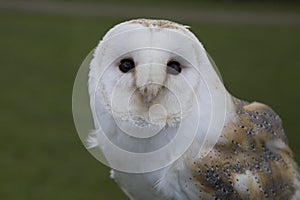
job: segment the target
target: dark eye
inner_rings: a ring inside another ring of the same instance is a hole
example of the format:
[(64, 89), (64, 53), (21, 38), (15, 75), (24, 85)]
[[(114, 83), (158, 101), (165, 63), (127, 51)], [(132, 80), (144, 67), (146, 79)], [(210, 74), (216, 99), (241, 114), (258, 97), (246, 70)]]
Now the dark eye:
[(135, 64), (133, 60), (131, 59), (122, 59), (120, 62), (119, 68), (121, 72), (122, 71), (124, 73), (126, 73), (135, 67)]
[(178, 75), (181, 71), (182, 70), (180, 66), (180, 63), (176, 61), (169, 61), (167, 64), (167, 73), (175, 75)]

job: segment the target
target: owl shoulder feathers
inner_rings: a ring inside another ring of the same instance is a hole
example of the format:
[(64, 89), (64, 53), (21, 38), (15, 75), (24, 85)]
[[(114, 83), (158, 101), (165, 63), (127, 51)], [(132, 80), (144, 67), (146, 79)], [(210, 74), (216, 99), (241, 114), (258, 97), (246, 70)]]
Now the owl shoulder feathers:
[(255, 102), (250, 104), (234, 98), (234, 102), (238, 118), (237, 122), (229, 124), (225, 127), (219, 140), (211, 152), (202, 159), (192, 164), (192, 176), (189, 180), (194, 180), (195, 184), (199, 185), (199, 189), (198, 193), (200, 197), (209, 197), (217, 199), (293, 199), (299, 198), (300, 181), (299, 170), (295, 161), (291, 150), (288, 145), (288, 141), (283, 129), (281, 120), (277, 114), (270, 108), (263, 104)]

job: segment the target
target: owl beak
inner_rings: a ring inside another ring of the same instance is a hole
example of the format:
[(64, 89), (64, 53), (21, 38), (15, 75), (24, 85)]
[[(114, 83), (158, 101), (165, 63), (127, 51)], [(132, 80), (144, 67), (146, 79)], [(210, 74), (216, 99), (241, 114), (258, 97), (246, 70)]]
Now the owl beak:
[(150, 104), (159, 94), (163, 87), (166, 77), (166, 71), (164, 67), (162, 65), (158, 64), (143, 64), (145, 65), (137, 66), (135, 71), (136, 85), (143, 99), (146, 104)]
[(159, 91), (160, 92), (162, 87), (160, 85), (154, 84), (149, 84), (147, 85), (140, 88), (139, 87), (139, 91), (143, 99), (146, 104), (151, 104), (151, 102), (159, 95)]

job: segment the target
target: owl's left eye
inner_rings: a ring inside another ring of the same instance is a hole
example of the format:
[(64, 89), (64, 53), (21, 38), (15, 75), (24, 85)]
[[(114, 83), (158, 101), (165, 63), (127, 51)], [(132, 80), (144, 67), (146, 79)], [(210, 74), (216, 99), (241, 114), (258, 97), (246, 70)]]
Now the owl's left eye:
[(135, 64), (133, 60), (131, 59), (122, 59), (120, 62), (119, 68), (121, 72), (122, 71), (123, 73), (127, 73), (128, 72), (135, 67)]

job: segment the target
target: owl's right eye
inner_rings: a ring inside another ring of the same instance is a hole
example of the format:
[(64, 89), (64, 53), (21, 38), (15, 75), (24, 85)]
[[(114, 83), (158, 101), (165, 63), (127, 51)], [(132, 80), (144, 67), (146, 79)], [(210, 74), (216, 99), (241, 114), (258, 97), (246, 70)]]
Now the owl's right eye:
[(167, 73), (175, 75), (178, 75), (182, 70), (179, 62), (175, 61), (169, 61), (167, 64)]
[(124, 73), (126, 73), (133, 69), (135, 66), (135, 64), (133, 60), (131, 59), (122, 59), (120, 62), (119, 68), (121, 72), (122, 71)]

